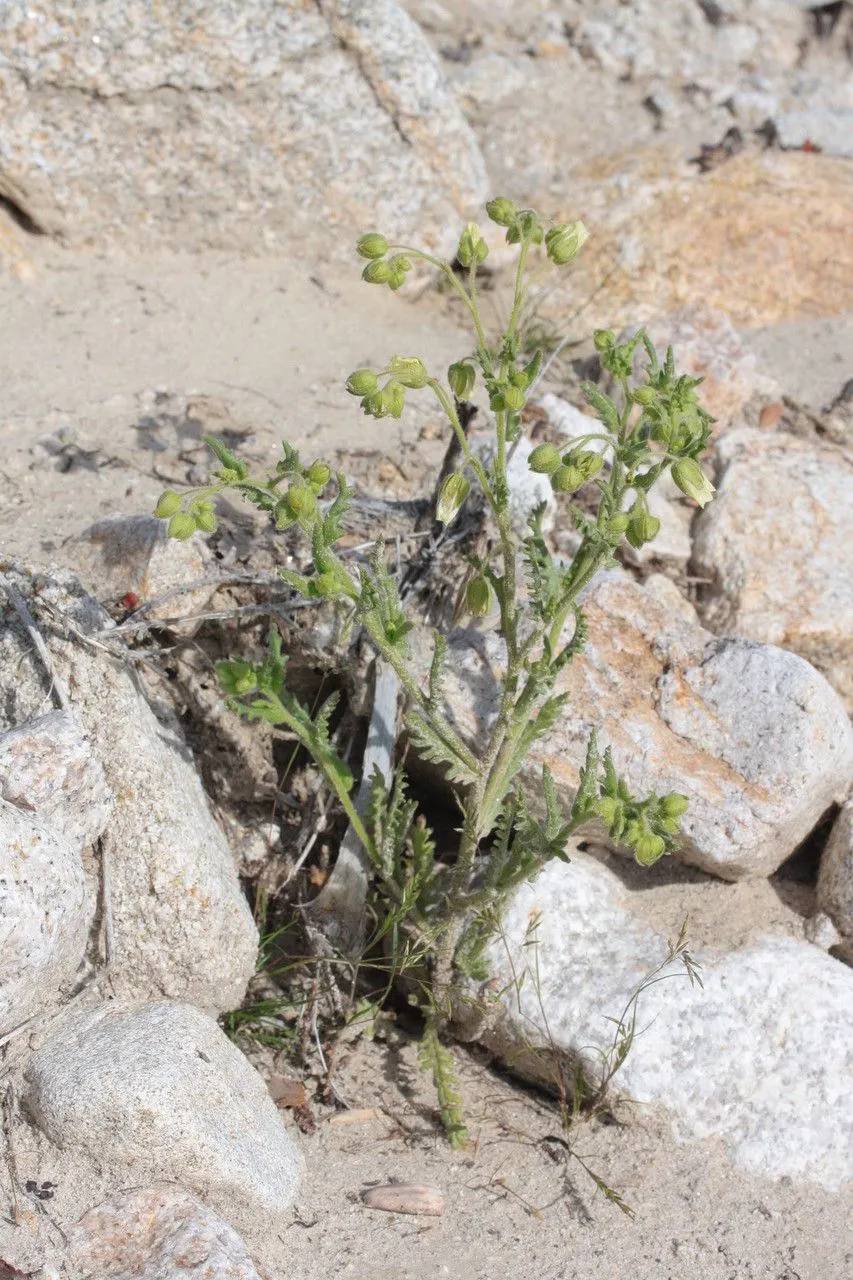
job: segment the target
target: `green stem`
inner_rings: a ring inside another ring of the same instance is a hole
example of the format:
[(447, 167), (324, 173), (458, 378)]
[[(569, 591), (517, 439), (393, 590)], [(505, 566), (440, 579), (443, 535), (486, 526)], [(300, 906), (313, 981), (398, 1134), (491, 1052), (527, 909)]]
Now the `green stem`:
[(465, 304), (471, 315), (480, 345), (484, 350), (488, 349), (476, 302), (468, 293), (458, 279), (448, 263), (421, 250), (410, 246), (400, 245), (392, 245), (391, 249), (422, 259), (439, 269)]

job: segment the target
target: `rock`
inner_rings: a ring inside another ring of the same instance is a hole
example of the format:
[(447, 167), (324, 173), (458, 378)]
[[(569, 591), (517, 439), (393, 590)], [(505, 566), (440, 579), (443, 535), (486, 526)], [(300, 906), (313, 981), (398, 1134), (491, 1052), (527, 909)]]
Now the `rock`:
[(212, 1019), (190, 1006), (160, 1001), (140, 1004), (115, 1003), (67, 1019), (53, 1038), (34, 1054), (26, 1067), (24, 1105), (40, 1129), (58, 1147), (76, 1149), (122, 1171), (123, 1186), (171, 1182), (197, 1195), (242, 1230), (260, 1215), (266, 1215), (271, 1229), (294, 1199), (300, 1176), (300, 1158), (260, 1077)]
[[(116, 515), (99, 520), (74, 540), (74, 567), (84, 584), (98, 599), (110, 602), (120, 600), (129, 592), (136, 596), (140, 606), (164, 594), (210, 576), (212, 558), (203, 539), (196, 536), (185, 542), (167, 538), (165, 522), (152, 516), (126, 516)], [(182, 593), (149, 610), (146, 616), (152, 619), (162, 619), (201, 611), (210, 599), (214, 586), (209, 586)]]
[(70, 1231), (67, 1261), (79, 1274), (106, 1280), (174, 1280), (204, 1275), (204, 1280), (270, 1280), (266, 1273), (257, 1268), (234, 1229), (198, 1200), (175, 1186), (143, 1187), (122, 1193), (88, 1211)]
[(49, 827), (78, 851), (91, 844), (102, 834), (112, 809), (112, 797), (106, 786), (102, 764), (93, 755), (90, 746), (75, 717), (68, 711), (56, 710), (0, 735), (0, 798), (35, 816), (39, 822)]
[(851, 710), (853, 706), (853, 460), (848, 454), (784, 433), (768, 433), (745, 429), (729, 434), (716, 447), (718, 495), (696, 520), (692, 563), (698, 576), (714, 578), (714, 586), (706, 589), (699, 606), (704, 621), (712, 630), (781, 645), (801, 654), (826, 675)]
[(700, 621), (694, 605), (684, 596), (671, 578), (661, 573), (652, 573), (642, 582), (646, 594), (665, 607), (669, 613), (680, 616), (684, 621), (693, 626), (701, 626)]
[(361, 1199), (367, 1207), (395, 1213), (420, 1216), (442, 1216), (446, 1205), (446, 1198), (440, 1190), (434, 1187), (422, 1184), (391, 1183), (386, 1185), (371, 1187), (362, 1192)]
[(4, 137), (0, 184), (15, 185), (16, 205), (38, 228), (74, 243), (139, 240), (193, 247), (259, 247), (270, 249), (322, 250), (323, 258), (351, 253), (351, 237), (373, 223), (395, 239), (423, 236), (428, 244), (448, 250), (458, 233), (459, 217), (485, 198), (485, 170), (479, 147), (444, 79), (439, 62), (419, 28), (393, 0), (329, 0), (283, 6), (269, 0), (229, 6), (198, 0), (190, 17), (136, 0), (109, 11), (93, 0), (31, 5), (16, 0), (0, 8), (0, 42), (4, 51), (0, 90)]
[(88, 928), (85, 879), (79, 850), (59, 834), (9, 803), (0, 800), (0, 933), (3, 943), (0, 958), (0, 1036), (32, 1017), (55, 1007), (73, 988), (75, 977), (84, 958)]
[[(833, 689), (807, 662), (776, 647), (737, 639), (718, 639), (658, 602), (625, 575), (603, 573), (582, 600), (589, 627), (588, 647), (563, 672), (556, 688), (570, 695), (568, 707), (556, 727), (532, 749), (528, 767), (533, 799), (542, 764), (550, 766), (565, 803), (573, 796), (590, 731), (597, 727), (601, 745), (611, 745), (616, 765), (634, 794), (678, 792), (689, 797), (690, 807), (682, 822), (684, 838), (678, 858), (727, 879), (769, 875), (793, 852), (833, 802), (843, 798), (853, 781), (853, 729)], [(504, 662), (502, 641), (495, 634), (455, 633), (451, 635), (446, 696), (459, 730), (480, 745), (497, 706), (497, 676)], [(422, 660), (425, 680), (432, 648), (425, 637)]]
[[(573, 168), (573, 196), (554, 212), (558, 218), (575, 217), (580, 207), (594, 232), (572, 269), (570, 283), (555, 289), (543, 310), (560, 330), (579, 331), (573, 317), (579, 296), (591, 301), (583, 316), (585, 334), (592, 327), (634, 327), (693, 304), (698, 297), (713, 310), (726, 313), (736, 326), (751, 327), (798, 319), (842, 314), (853, 310), (853, 245), (841, 230), (853, 223), (853, 166), (819, 154), (746, 150), (708, 173), (685, 173), (682, 158), (639, 147), (629, 153), (588, 160)], [(834, 262), (833, 272), (826, 272), (826, 261)]]
[(841, 952), (848, 960), (853, 961), (853, 800), (849, 800), (842, 808), (834, 824), (821, 858), (817, 886), (817, 900), (819, 911), (831, 921), (841, 936), (834, 940), (840, 948)]
[[(681, 1137), (722, 1137), (735, 1161), (760, 1175), (813, 1180), (833, 1190), (853, 1176), (853, 1118), (849, 1103), (849, 1082), (853, 1068), (853, 972), (810, 944), (789, 938), (763, 937), (740, 951), (700, 953), (702, 989), (683, 980), (659, 982), (639, 998), (638, 1033), (614, 1085), (615, 1092), (639, 1103), (663, 1105)], [(552, 1040), (561, 1062), (580, 1062), (594, 1082), (602, 1069), (596, 1050), (610, 1050), (614, 1036), (613, 1017), (621, 1017), (636, 986), (667, 957), (667, 942), (634, 914), (635, 899), (610, 870), (578, 852), (570, 864), (550, 863), (535, 883), (520, 888), (504, 921), (503, 940), (490, 949), (491, 989), (505, 990), (482, 1041), (517, 1073), (554, 1084), (555, 1066)]]
[(828, 155), (849, 158), (853, 158), (853, 109), (840, 107), (805, 106), (775, 115), (774, 122), (780, 143), (783, 148), (801, 149), (808, 144)]
[[(109, 871), (115, 945), (111, 984), (118, 995), (147, 997), (161, 995), (189, 1001), (215, 1014), (239, 1005), (255, 966), (257, 934), (227, 843), (212, 814), (192, 758), (176, 719), (163, 708), (156, 717), (129, 670), (119, 661), (67, 634), (65, 620), (85, 635), (111, 627), (109, 618), (69, 575), (59, 579), (13, 574), (49, 645), (56, 669), (71, 691), (75, 715), (85, 727), (115, 800), (112, 816), (101, 840)], [(0, 672), (0, 713), (16, 723), (40, 710), (49, 684), (15, 615), (7, 611), (8, 626), (0, 628)]]

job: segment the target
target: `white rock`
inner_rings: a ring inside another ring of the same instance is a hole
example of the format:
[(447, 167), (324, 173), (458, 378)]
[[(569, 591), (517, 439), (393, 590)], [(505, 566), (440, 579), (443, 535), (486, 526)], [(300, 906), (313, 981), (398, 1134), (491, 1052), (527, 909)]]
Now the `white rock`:
[[(834, 1190), (853, 1175), (853, 1115), (849, 1097), (853, 1062), (853, 972), (807, 942), (765, 936), (742, 951), (701, 953), (703, 991), (683, 979), (661, 982), (644, 994), (639, 1005), (638, 1031), (625, 1064), (614, 1082), (615, 1093), (669, 1110), (677, 1133), (685, 1137), (722, 1136), (736, 1162), (761, 1175), (814, 1180)], [(545, 1020), (562, 1061), (582, 1061), (593, 1080), (601, 1064), (594, 1051), (611, 1047), (615, 1028), (608, 1018), (621, 1016), (634, 989), (667, 956), (666, 941), (633, 915), (631, 895), (611, 871), (579, 853), (569, 865), (554, 863), (516, 895), (503, 925), (506, 942), (493, 945), (490, 958), (495, 988), (508, 984), (493, 1023), (481, 1038), (517, 1072), (553, 1084), (555, 1059), (543, 1029)]]
[(809, 142), (826, 154), (846, 158), (853, 158), (853, 109), (839, 106), (806, 106), (781, 113), (775, 116), (774, 121), (782, 147), (799, 149)]
[(716, 579), (698, 606), (704, 621), (712, 630), (785, 646), (818, 666), (853, 710), (853, 460), (846, 454), (788, 434), (742, 429), (723, 438), (716, 449), (718, 495), (695, 521), (693, 565), (699, 575)]
[[(574, 440), (590, 434), (602, 435), (604, 431), (600, 420), (585, 413), (569, 402), (553, 393), (547, 393), (542, 397), (541, 405), (554, 429), (569, 439)], [(607, 447), (606, 440), (591, 440), (583, 446), (598, 453), (604, 453)]]
[(75, 717), (68, 711), (56, 710), (0, 735), (0, 798), (37, 817), (38, 821), (58, 833), (73, 847), (80, 850), (89, 845), (103, 832), (112, 808), (112, 797), (106, 785), (102, 765), (93, 755), (91, 748)]
[(821, 858), (817, 886), (817, 901), (820, 911), (829, 917), (841, 936), (838, 942), (844, 955), (853, 962), (853, 798), (842, 807), (834, 824)]
[[(690, 800), (679, 858), (728, 879), (771, 874), (817, 824), (828, 807), (845, 796), (853, 780), (853, 729), (832, 687), (807, 662), (774, 646), (718, 639), (658, 602), (625, 575), (607, 574), (596, 580), (583, 602), (589, 626), (588, 647), (562, 672), (556, 689), (570, 694), (563, 720), (532, 749), (527, 776), (537, 778), (542, 764), (548, 764), (566, 801), (574, 794), (590, 731), (597, 727), (601, 746), (610, 744), (617, 767), (634, 794), (681, 792)], [(502, 640), (494, 634), (456, 633), (451, 637), (446, 700), (461, 731), (479, 745), (496, 711), (499, 674), (504, 661)], [(431, 648), (425, 641), (422, 660), (426, 679)]]
[(65, 838), (16, 807), (0, 800), (0, 1013), (0, 1036), (35, 1015), (53, 1009), (71, 989), (84, 956), (88, 929), (85, 880), (79, 847), (72, 846)]
[(694, 626), (700, 626), (698, 615), (694, 606), (688, 598), (684, 596), (671, 578), (661, 573), (652, 573), (644, 580), (643, 585), (645, 592), (672, 613), (680, 615), (684, 621)]
[[(156, 718), (129, 670), (100, 650), (63, 635), (62, 616), (84, 633), (108, 627), (109, 619), (71, 577), (59, 580), (18, 575), (15, 582), (28, 601), (52, 652), (55, 667), (72, 693), (75, 713), (86, 728), (116, 801), (102, 840), (109, 868), (116, 954), (111, 979), (116, 994), (143, 997), (159, 995), (188, 1000), (213, 1013), (238, 1006), (256, 964), (257, 934), (227, 843), (212, 813), (178, 722), (162, 708)], [(42, 704), (48, 681), (15, 616), (9, 613), (9, 624), (0, 634), (1, 701), (14, 721), (27, 720)]]
[(182, 1280), (203, 1276), (205, 1280), (264, 1280), (264, 1275), (254, 1264), (243, 1243), (232, 1227), (205, 1205), (178, 1187), (166, 1185), (136, 1189), (118, 1194), (85, 1213), (69, 1234), (67, 1263), (81, 1275), (116, 1280)]
[[(422, 31), (393, 0), (323, 0), (318, 5), (255, 0), (227, 7), (205, 0), (193, 4), (192, 19), (169, 7), (155, 13), (147, 0), (128, 0), (116, 9), (94, 0), (61, 0), (32, 17), (25, 3), (14, 0), (0, 7), (0, 112), (4, 119), (4, 167), (13, 172), (18, 200), (43, 230), (62, 231), (73, 241), (138, 238), (204, 247), (304, 247), (328, 257), (349, 255), (353, 235), (375, 226), (394, 238), (424, 236), (428, 247), (450, 250), (459, 233), (459, 217), (486, 198), (485, 165), (477, 142)], [(158, 137), (154, 150), (136, 145), (141, 135)]]
[[(529, 517), (535, 507), (544, 502), (548, 508), (543, 521), (543, 529), (548, 530), (553, 527), (555, 503), (554, 494), (548, 476), (531, 471), (528, 464), (530, 455), (536, 446), (523, 435), (517, 443), (507, 467), (507, 477), (510, 489), (510, 511), (513, 528), (519, 536), (524, 537), (529, 533)], [(486, 465), (493, 461), (495, 454), (495, 443), (489, 438), (475, 444), (476, 451)]]
[(169, 1181), (198, 1195), (239, 1228), (259, 1213), (269, 1215), (271, 1229), (295, 1197), (300, 1175), (300, 1158), (262, 1079), (214, 1021), (190, 1006), (163, 1001), (144, 1004), (112, 1004), (65, 1020), (53, 1038), (34, 1054), (26, 1067), (25, 1107), (46, 1136), (59, 1147), (76, 1149), (123, 1170), (124, 1186)]
[[(114, 515), (98, 521), (83, 532), (74, 542), (74, 569), (88, 590), (101, 601), (118, 601), (130, 592), (138, 598), (140, 605), (211, 575), (212, 557), (203, 539), (197, 536), (185, 541), (167, 538), (165, 522), (152, 516), (130, 516)], [(202, 611), (215, 588), (208, 586), (179, 594), (149, 610), (147, 617), (161, 619)]]

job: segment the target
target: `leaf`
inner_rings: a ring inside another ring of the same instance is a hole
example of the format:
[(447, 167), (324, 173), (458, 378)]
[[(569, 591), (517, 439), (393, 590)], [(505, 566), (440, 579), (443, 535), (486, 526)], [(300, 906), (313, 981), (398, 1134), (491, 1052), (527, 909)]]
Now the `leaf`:
[(236, 472), (239, 479), (245, 479), (248, 473), (247, 465), (240, 459), (221, 441), (212, 436), (204, 436), (204, 442), (212, 451), (225, 469)]
[(428, 1019), (421, 1044), (419, 1056), (423, 1069), (430, 1071), (437, 1091), (442, 1122), (452, 1147), (459, 1148), (467, 1144), (468, 1136), (462, 1112), (461, 1090), (452, 1055), (440, 1042), (434, 1026)]
[(595, 410), (601, 421), (611, 433), (618, 436), (621, 426), (620, 415), (616, 405), (596, 384), (586, 381), (581, 384), (581, 388), (588, 401)]
[(429, 678), (428, 699), (431, 706), (438, 707), (442, 703), (444, 694), (444, 665), (448, 649), (448, 641), (439, 631), (433, 630), (433, 642), (434, 646)]
[(411, 712), (406, 721), (407, 732), (411, 743), (416, 752), (423, 760), (443, 766), (449, 780), (458, 783), (469, 784), (475, 781), (477, 775), (468, 765), (418, 712)]

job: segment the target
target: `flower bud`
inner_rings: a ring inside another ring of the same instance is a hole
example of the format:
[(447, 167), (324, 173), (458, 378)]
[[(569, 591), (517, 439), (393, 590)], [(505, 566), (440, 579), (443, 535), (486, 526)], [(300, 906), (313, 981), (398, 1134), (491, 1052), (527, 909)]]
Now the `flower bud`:
[(199, 502), (193, 506), (192, 515), (198, 529), (202, 532), (210, 534), (216, 530), (217, 524), (212, 503), (208, 502)]
[(584, 482), (584, 475), (578, 467), (570, 465), (561, 465), (551, 476), (552, 487), (555, 492), (574, 493)]
[(627, 512), (618, 512), (609, 518), (606, 522), (604, 528), (605, 535), (611, 538), (620, 538), (624, 534), (628, 527), (629, 521), (629, 516)]
[(407, 272), (411, 270), (412, 266), (411, 260), (403, 255), (396, 255), (389, 260), (390, 274), (387, 282), (390, 288), (395, 291), (401, 287), (405, 282)]
[(381, 394), (384, 413), (397, 419), (401, 417), (405, 404), (405, 393), (403, 385), (396, 381), (390, 381), (386, 385)]
[(460, 401), (466, 401), (470, 398), (476, 379), (476, 372), (473, 366), (462, 362), (455, 362), (448, 367), (448, 383), (455, 398)]
[(593, 331), (593, 340), (597, 351), (602, 352), (606, 351), (616, 345), (617, 339), (615, 332), (611, 330), (601, 329)]
[(669, 818), (679, 818), (685, 813), (689, 805), (688, 798), (680, 793), (670, 793), (662, 797), (661, 804), (661, 809), (664, 815)]
[(368, 368), (355, 370), (348, 378), (345, 385), (348, 392), (353, 395), (361, 397), (371, 395), (377, 390), (378, 383), (376, 375)]
[(315, 461), (308, 470), (306, 478), (312, 487), (317, 492), (321, 492), (329, 482), (331, 478), (331, 468), (325, 463), (321, 461)]
[(415, 356), (406, 358), (395, 356), (390, 360), (390, 372), (405, 388), (420, 389), (426, 385), (429, 379), (428, 371), (421, 360)]
[(679, 489), (687, 496), (695, 501), (703, 509), (711, 499), (716, 491), (714, 486), (708, 479), (695, 460), (691, 458), (679, 459), (672, 467), (672, 477)]
[(632, 391), (632, 397), (635, 402), (646, 408), (653, 406), (658, 401), (658, 392), (652, 387), (648, 385), (644, 385), (636, 388)]
[(196, 520), (186, 512), (178, 511), (170, 519), (167, 531), (169, 537), (183, 541), (189, 539), (196, 530)]
[(476, 618), (485, 617), (491, 610), (491, 586), (483, 575), (477, 575), (468, 584), (466, 590), (466, 606), (469, 613)]
[(362, 279), (368, 283), (379, 284), (389, 283), (394, 275), (394, 269), (391, 264), (392, 260), (381, 259), (368, 262), (362, 273)]
[(305, 520), (309, 519), (317, 513), (317, 501), (316, 496), (310, 486), (301, 482), (295, 482), (288, 490), (285, 496), (285, 503), (290, 515), (296, 519)]
[(645, 544), (653, 540), (660, 528), (660, 520), (643, 509), (633, 511), (630, 515), (626, 535), (629, 542), (634, 548), (639, 549)]
[(639, 837), (634, 846), (635, 859), (640, 865), (647, 866), (651, 865), (658, 860), (665, 850), (666, 845), (662, 837), (650, 833)]
[(572, 261), (578, 254), (589, 236), (589, 232), (582, 222), (577, 221), (573, 223), (555, 226), (546, 234), (545, 239), (547, 254), (551, 261), (557, 265), (565, 265)]
[(486, 203), (486, 211), (490, 219), (499, 226), (510, 227), (516, 218), (516, 205), (506, 197), (498, 197)]
[(471, 222), (467, 224), (461, 235), (456, 256), (462, 266), (468, 267), (482, 263), (488, 255), (488, 247), (476, 223)]
[(524, 407), (525, 401), (525, 395), (522, 389), (514, 385), (507, 385), (503, 391), (503, 401), (506, 409), (514, 411), (519, 411)]
[(154, 511), (154, 515), (160, 518), (169, 518), (181, 509), (181, 500), (180, 496), (176, 491), (168, 490), (163, 493), (158, 501)]
[(536, 473), (550, 475), (554, 473), (561, 464), (561, 458), (559, 450), (555, 445), (548, 443), (542, 443), (533, 449), (528, 460), (529, 469)]
[(358, 240), (356, 250), (361, 257), (373, 260), (380, 259), (388, 252), (389, 244), (385, 237), (378, 233), (367, 233)]
[(604, 459), (601, 454), (591, 450), (582, 450), (566, 456), (564, 460), (566, 464), (577, 467), (583, 475), (585, 480), (592, 479), (602, 468)]
[(366, 415), (380, 418), (386, 415), (384, 396), (381, 391), (377, 390), (361, 399), (361, 408)]
[(455, 472), (446, 478), (441, 488), (436, 508), (436, 520), (445, 525), (449, 524), (459, 512), (470, 491), (470, 484), (467, 478), (459, 472)]
[(613, 824), (622, 807), (618, 799), (610, 796), (602, 796), (596, 802), (595, 807), (599, 817), (609, 827)]

